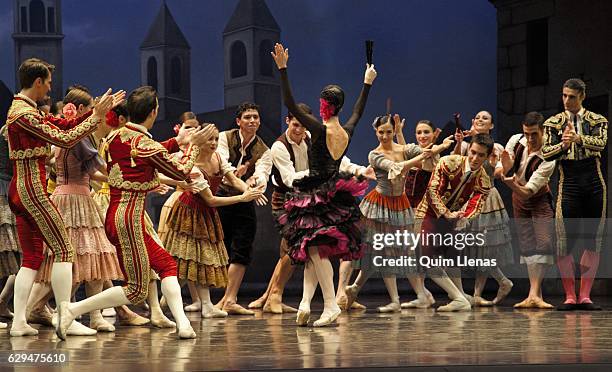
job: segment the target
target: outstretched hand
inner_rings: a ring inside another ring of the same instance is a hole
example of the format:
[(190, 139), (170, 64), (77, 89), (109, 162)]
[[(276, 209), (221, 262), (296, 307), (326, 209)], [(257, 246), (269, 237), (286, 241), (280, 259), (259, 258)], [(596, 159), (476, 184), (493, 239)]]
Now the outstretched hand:
[(366, 64), (366, 68), (364, 76), (364, 83), (370, 85), (372, 85), (373, 81), (375, 80), (377, 76), (377, 72), (374, 67), (374, 64), (370, 65), (371, 64)]
[(282, 44), (278, 43), (276, 43), (274, 49), (275, 50), (271, 52), (271, 54), (276, 64), (278, 69), (282, 69), (287, 67), (287, 63), (289, 56), (288, 49), (285, 49)]
[(101, 117), (105, 117), (106, 113), (111, 110), (113, 106), (114, 100), (112, 93), (112, 89), (109, 88), (98, 100), (95, 105), (93, 109), (93, 115)]
[(396, 133), (401, 132), (402, 132), (405, 124), (405, 119), (401, 119), (399, 114), (395, 114), (394, 116), (393, 114), (394, 129)]
[(118, 107), (116, 106), (120, 105), (125, 99), (126, 95), (126, 91), (124, 90), (120, 90), (112, 95), (112, 101), (113, 99), (112, 108)]

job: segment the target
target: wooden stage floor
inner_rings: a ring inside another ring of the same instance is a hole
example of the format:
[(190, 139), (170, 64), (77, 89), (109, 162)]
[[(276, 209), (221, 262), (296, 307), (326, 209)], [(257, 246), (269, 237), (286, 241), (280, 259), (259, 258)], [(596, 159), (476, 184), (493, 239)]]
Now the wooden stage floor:
[[(437, 313), (432, 310), (405, 310), (396, 314), (376, 314), (375, 309), (385, 298), (361, 298), (370, 310), (340, 315), (337, 326), (330, 328), (295, 327), (295, 314), (272, 315), (256, 312), (256, 316), (231, 316), (226, 319), (202, 320), (193, 313), (189, 316), (198, 334), (195, 340), (176, 340), (172, 330), (163, 330), (146, 327), (118, 327), (116, 332), (87, 337), (70, 337), (66, 342), (58, 342), (51, 328), (41, 328), (39, 337), (10, 338), (4, 329), (0, 334), (1, 371), (10, 370), (17, 365), (6, 363), (6, 356), (12, 351), (43, 352), (67, 352), (70, 362), (52, 367), (39, 364), (20, 367), (14, 370), (106, 371), (110, 372), (129, 371), (238, 370), (253, 369), (260, 370), (316, 368), (345, 368), (352, 370), (367, 368), (430, 367), (425, 370), (467, 371), (476, 369), (489, 371), (497, 367), (501, 370), (527, 369), (541, 371), (549, 368), (556, 370), (562, 365), (568, 370), (612, 370), (612, 300), (597, 299), (607, 310), (596, 312), (515, 311), (508, 305), (514, 302), (508, 299), (504, 307), (482, 308), (462, 313)], [(320, 306), (318, 302), (313, 319), (318, 319)], [(292, 297), (288, 302), (295, 305), (298, 299)], [(559, 297), (550, 301), (558, 304)]]

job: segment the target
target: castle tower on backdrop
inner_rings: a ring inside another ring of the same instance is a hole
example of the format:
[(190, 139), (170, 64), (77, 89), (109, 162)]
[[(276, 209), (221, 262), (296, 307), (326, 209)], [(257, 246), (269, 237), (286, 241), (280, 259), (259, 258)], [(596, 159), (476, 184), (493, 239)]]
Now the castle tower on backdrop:
[(183, 111), (189, 111), (191, 106), (190, 65), (190, 46), (173, 17), (164, 0), (159, 11), (140, 47), (141, 73), (141, 79), (142, 85), (151, 85), (158, 91), (159, 105), (159, 112), (158, 116), (159, 120), (170, 119), (176, 119)]
[(279, 77), (270, 54), (275, 43), (280, 40), (280, 29), (264, 0), (240, 0), (235, 9), (223, 32), (224, 74), (224, 108), (234, 107), (245, 101), (256, 102), (262, 108), (260, 113), (262, 125), (259, 131), (260, 136), (270, 144), (278, 135), (281, 127), (281, 98)]
[(61, 10), (61, 0), (15, 0), (14, 15), (14, 32), (12, 36), (14, 41), (15, 51), (14, 55), (16, 76), (15, 80), (16, 90), (20, 88), (17, 73), (18, 68), (25, 59), (34, 57), (42, 59), (56, 66), (53, 76), (52, 90), (50, 94), (54, 101), (63, 99), (62, 68), (63, 56), (62, 41), (64, 37), (62, 33)]

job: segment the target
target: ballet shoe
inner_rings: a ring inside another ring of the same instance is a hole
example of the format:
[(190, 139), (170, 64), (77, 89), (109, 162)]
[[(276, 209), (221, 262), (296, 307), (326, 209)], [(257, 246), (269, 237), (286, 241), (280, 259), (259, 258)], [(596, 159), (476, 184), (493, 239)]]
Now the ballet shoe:
[(514, 305), (513, 307), (519, 309), (527, 309), (531, 308), (544, 309), (553, 309), (554, 307), (553, 305), (546, 303), (543, 299), (537, 298), (533, 298), (529, 297), (524, 300)]
[(347, 311), (347, 304), (348, 300), (346, 295), (342, 295), (336, 299), (336, 302), (341, 311)]
[(152, 313), (151, 318), (151, 324), (156, 327), (159, 328), (176, 328), (176, 323), (172, 321), (164, 315), (162, 314), (153, 315)]
[(281, 305), (283, 313), (297, 313), (298, 310), (295, 308), (290, 306), (283, 303), (281, 303)]
[(97, 334), (97, 330), (86, 326), (75, 320), (69, 326), (66, 334), (69, 336), (91, 336)]
[(68, 329), (73, 321), (74, 321), (75, 317), (72, 313), (68, 307), (68, 303), (69, 302), (65, 301), (60, 303), (57, 307), (56, 323), (56, 335), (62, 340), (66, 340), (67, 333)]
[(435, 302), (432, 295), (431, 298), (428, 295), (425, 299), (421, 299), (418, 298), (409, 302), (405, 302), (401, 304), (401, 308), (404, 309), (411, 309), (415, 308), (424, 309), (432, 307)]
[(17, 337), (34, 336), (38, 335), (39, 331), (26, 323), (19, 327), (17, 327), (14, 323), (9, 333), (11, 337)]
[(499, 287), (496, 297), (492, 301), (494, 305), (496, 305), (500, 303), (510, 292), (513, 286), (513, 282), (508, 279), (505, 279)]
[(98, 317), (100, 318), (95, 317), (92, 319), (90, 319), (90, 328), (100, 332), (114, 332), (115, 330), (115, 326), (108, 322), (109, 321), (104, 320), (102, 316)]
[(276, 295), (270, 295), (267, 300), (263, 307), (263, 312), (277, 314), (282, 314), (283, 312), (282, 303), (282, 299), (280, 296)]
[(353, 284), (345, 287), (345, 291), (347, 300), (346, 305), (346, 309), (352, 309), (352, 305), (356, 300), (360, 289), (357, 285)]
[(449, 304), (441, 306), (437, 308), (437, 311), (442, 312), (466, 311), (467, 311), (471, 310), (471, 306), (467, 299), (461, 297), (451, 301)]
[(474, 302), (474, 306), (479, 307), (490, 307), (494, 305), (492, 301), (489, 301), (479, 296), (474, 296), (473, 298)]
[(351, 305), (351, 310), (364, 310), (368, 308), (364, 305), (356, 301), (354, 301)]
[(400, 312), (401, 308), (400, 304), (395, 302), (392, 302), (388, 304), (387, 305), (378, 307), (377, 311), (381, 313), (393, 313)]
[(3, 322), (0, 322), (0, 329), (6, 329), (8, 326), (8, 324)]
[(558, 311), (572, 311), (577, 310), (577, 306), (578, 307), (576, 303), (564, 303), (562, 304), (557, 306), (556, 309)]
[(0, 317), (2, 318), (13, 319), (13, 314), (8, 307), (9, 306), (5, 303), (3, 302), (1, 303), (0, 304)]
[(31, 311), (27, 312), (27, 322), (33, 324), (38, 324), (50, 327), (54, 327), (52, 320), (53, 314), (48, 310), (46, 306), (39, 309), (35, 309)]
[(236, 303), (228, 305), (226, 304), (224, 305), (222, 310), (228, 313), (228, 314), (237, 315), (252, 315), (256, 314), (253, 311), (246, 309), (240, 305)]
[(118, 314), (116, 314), (116, 310), (113, 308), (105, 308), (107, 309), (103, 309), (101, 313), (103, 317), (114, 317)]
[(341, 313), (341, 310), (338, 308), (337, 310), (330, 312), (332, 313), (326, 314), (325, 311), (324, 311), (321, 317), (316, 321), (313, 324), (314, 327), (322, 327), (330, 325), (336, 320)]
[(178, 339), (194, 339), (197, 337), (195, 332), (191, 326), (192, 325), (187, 325), (189, 326), (179, 329), (177, 326), (176, 331)]
[(136, 313), (132, 313), (126, 317), (118, 320), (118, 324), (120, 325), (127, 326), (140, 326), (145, 325), (151, 322), (151, 320)]
[(463, 293), (463, 295), (465, 298), (469, 303), (472, 308), (475, 304), (475, 298), (469, 294)]
[(308, 323), (310, 319), (310, 310), (308, 309), (309, 310), (298, 309), (296, 320), (296, 324), (299, 326), (307, 326)]
[(212, 306), (208, 309), (203, 308), (202, 311), (202, 317), (206, 319), (215, 318), (224, 318), (228, 316), (228, 313), (225, 311), (217, 309)]
[(250, 309), (258, 309), (263, 308), (267, 301), (267, 297), (265, 296), (263, 296), (249, 303), (247, 307)]
[(579, 304), (575, 306), (577, 306), (577, 310), (590, 311), (601, 311), (602, 309), (601, 307), (591, 302), (583, 302)]
[(200, 301), (196, 301), (189, 305), (187, 305), (184, 307), (184, 311), (187, 312), (197, 312), (202, 311), (202, 306)]

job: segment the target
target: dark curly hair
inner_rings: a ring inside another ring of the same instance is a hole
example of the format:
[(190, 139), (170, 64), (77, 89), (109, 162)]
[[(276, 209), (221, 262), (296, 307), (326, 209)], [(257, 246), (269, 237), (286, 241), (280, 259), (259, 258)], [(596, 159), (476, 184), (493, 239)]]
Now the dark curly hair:
[(320, 97), (335, 107), (334, 116), (338, 114), (342, 107), (344, 103), (345, 94), (341, 87), (337, 85), (329, 85), (324, 87), (320, 94)]

